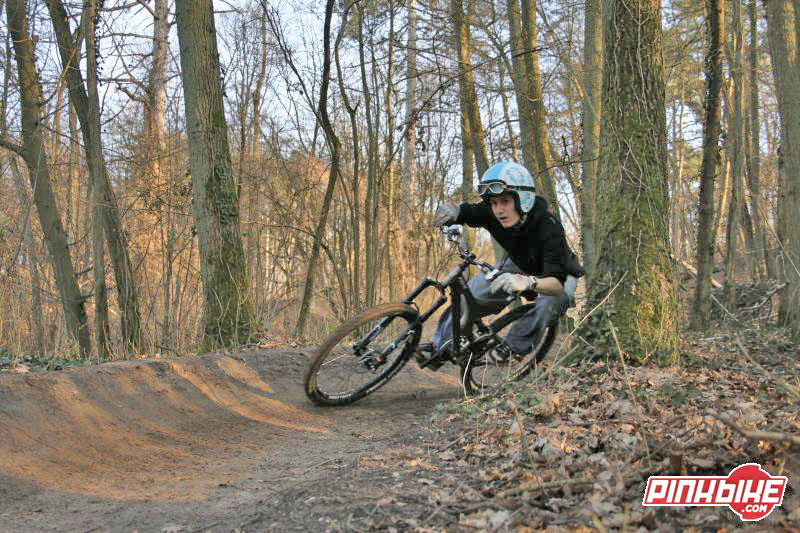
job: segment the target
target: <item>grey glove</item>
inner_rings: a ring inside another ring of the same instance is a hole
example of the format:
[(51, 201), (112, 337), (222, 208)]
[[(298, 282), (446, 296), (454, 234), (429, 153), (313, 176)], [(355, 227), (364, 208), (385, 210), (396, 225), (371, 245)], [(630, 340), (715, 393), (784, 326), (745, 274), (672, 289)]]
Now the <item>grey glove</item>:
[(433, 227), (440, 227), (446, 225), (455, 223), (458, 218), (460, 211), (460, 207), (454, 204), (444, 203), (439, 205), (434, 216)]
[(535, 289), (538, 283), (538, 279), (534, 276), (530, 276), (510, 273), (504, 273), (499, 276), (491, 283), (490, 290), (493, 294), (500, 292), (508, 294), (513, 294)]

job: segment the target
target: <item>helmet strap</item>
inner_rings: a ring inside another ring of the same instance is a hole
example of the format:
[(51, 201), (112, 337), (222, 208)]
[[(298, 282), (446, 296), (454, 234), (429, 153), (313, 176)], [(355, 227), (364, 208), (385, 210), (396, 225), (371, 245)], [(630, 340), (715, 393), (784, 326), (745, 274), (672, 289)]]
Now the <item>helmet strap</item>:
[(525, 223), (527, 219), (528, 213), (521, 213), (519, 219), (519, 221), (511, 228), (517, 230), (518, 229), (522, 227)]

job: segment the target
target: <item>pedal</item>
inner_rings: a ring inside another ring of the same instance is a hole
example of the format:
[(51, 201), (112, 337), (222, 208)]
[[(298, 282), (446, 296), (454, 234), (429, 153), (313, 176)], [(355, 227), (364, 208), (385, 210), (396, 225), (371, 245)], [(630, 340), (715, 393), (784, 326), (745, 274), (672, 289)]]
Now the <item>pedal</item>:
[(414, 357), (420, 368), (425, 368), (429, 364), (431, 359), (434, 354), (434, 348), (432, 343), (420, 343), (414, 352)]
[(439, 351), (434, 354), (422, 365), (420, 365), (420, 368), (427, 368), (434, 371), (437, 370), (447, 362), (451, 359), (451, 353), (449, 348), (446, 343)]

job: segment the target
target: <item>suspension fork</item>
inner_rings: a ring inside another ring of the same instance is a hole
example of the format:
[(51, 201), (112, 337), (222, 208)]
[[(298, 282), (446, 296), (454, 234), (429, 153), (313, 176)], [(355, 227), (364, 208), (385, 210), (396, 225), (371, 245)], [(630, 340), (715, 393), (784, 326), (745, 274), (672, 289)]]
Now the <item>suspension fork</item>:
[(460, 337), (461, 323), (461, 297), (462, 289), (457, 281), (450, 286), (451, 292), (451, 311), (452, 333), (451, 356), (454, 360), (458, 360), (461, 355)]
[[(445, 304), (447, 300), (444, 296), (444, 286), (430, 277), (426, 277), (403, 301), (403, 303), (410, 305), (416, 297), (426, 289), (432, 286), (436, 288), (443, 295), (425, 313), (417, 318), (416, 323), (421, 324), (425, 322), (435, 311)], [(371, 331), (361, 339), (358, 343), (353, 346), (354, 351), (358, 353), (364, 349), (380, 331), (384, 329), (395, 317), (386, 317), (373, 327)]]
[[(452, 317), (453, 339), (452, 358), (457, 361), (461, 358), (462, 346), (458, 341), (462, 336), (467, 338), (469, 346), (475, 342), (473, 327), (476, 323), (482, 333), (486, 333), (486, 328), (480, 320), (475, 318), (470, 314), (472, 310), (476, 309), (476, 301), (463, 276), (460, 276), (451, 282), (451, 311)], [(462, 332), (462, 316), (466, 316), (469, 319), (466, 324), (467, 329)], [(462, 309), (462, 296), (467, 305), (466, 309)]]

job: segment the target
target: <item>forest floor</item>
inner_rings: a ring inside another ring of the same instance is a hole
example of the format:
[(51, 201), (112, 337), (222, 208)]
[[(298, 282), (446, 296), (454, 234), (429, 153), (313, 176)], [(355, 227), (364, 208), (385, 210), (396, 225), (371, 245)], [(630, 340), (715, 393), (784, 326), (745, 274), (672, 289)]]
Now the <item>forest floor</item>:
[(726, 475), (740, 463), (757, 462), (772, 475), (786, 475), (789, 481), (783, 504), (753, 528), (790, 529), (800, 525), (800, 445), (800, 364), (796, 346), (776, 332), (717, 332), (714, 336), (689, 338), (682, 366), (674, 368), (624, 365), (612, 353), (606, 361), (541, 366), (523, 383), (486, 397), (463, 399), (454, 373), (419, 371), (412, 362), (389, 385), (350, 408), (315, 408), (306, 400), (301, 383), (310, 350), (285, 347), (177, 358), (130, 361), (42, 372), (27, 367), (0, 374), (0, 531), (156, 531), (160, 532), (239, 531), (533, 531), (541, 528), (615, 530), (731, 529), (744, 525), (728, 507), (643, 508), (642, 495), (648, 474)]

